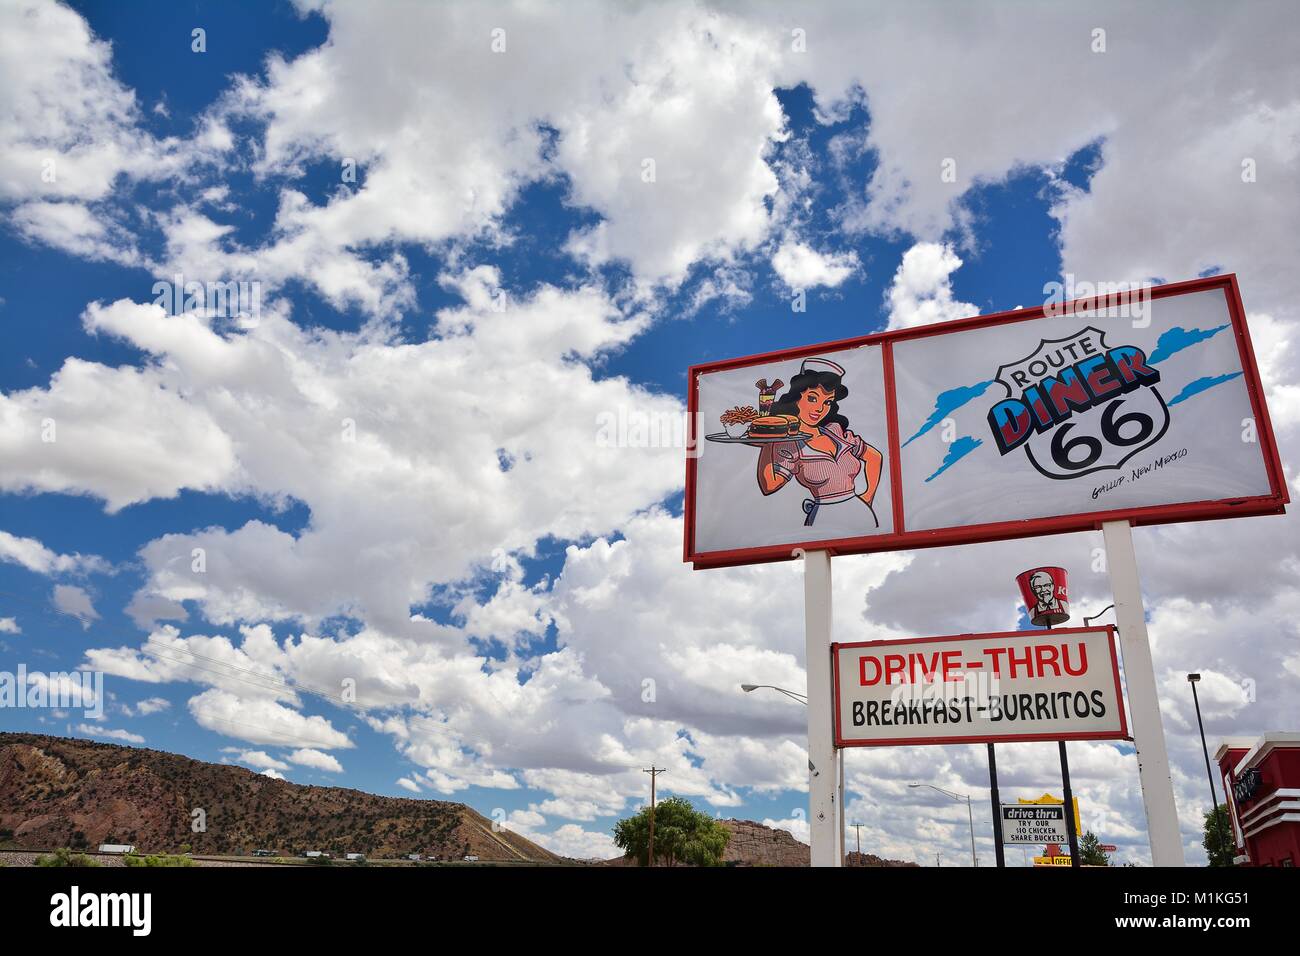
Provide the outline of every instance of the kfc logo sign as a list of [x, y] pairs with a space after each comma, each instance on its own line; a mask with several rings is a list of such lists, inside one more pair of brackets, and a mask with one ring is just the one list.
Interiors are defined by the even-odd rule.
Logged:
[[1053, 626], [1061, 624], [1069, 619], [1069, 599], [1067, 574], [1063, 567], [1042, 567], [1023, 572], [1016, 577], [1031, 623], [1037, 626]]
[[1023, 447], [1029, 461], [1041, 474], [1054, 479], [1071, 479], [1108, 469], [1116, 469], [1163, 436], [1170, 422], [1168, 409], [1157, 387], [1161, 373], [1149, 365], [1144, 350], [1130, 345], [1107, 347], [1104, 332], [1089, 326], [1062, 340], [1042, 340], [1031, 355], [999, 368], [995, 379], [1007, 389], [1007, 396], [989, 409], [987, 421], [1001, 456]]

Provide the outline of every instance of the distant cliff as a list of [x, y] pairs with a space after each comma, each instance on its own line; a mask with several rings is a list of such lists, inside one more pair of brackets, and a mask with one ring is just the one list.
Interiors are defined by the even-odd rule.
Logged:
[[[724, 856], [724, 862], [733, 862], [737, 865], [784, 866], [810, 866], [810, 848], [785, 830], [771, 828], [753, 821], [723, 820], [722, 824], [730, 830], [732, 835]], [[851, 851], [848, 855], [848, 865], [874, 867], [915, 867], [915, 863], [884, 859], [870, 854], [858, 854]]]
[[[175, 852], [188, 843], [195, 854], [236, 854], [264, 848], [285, 857], [313, 849], [333, 853], [360, 852], [372, 857], [398, 857], [413, 853], [445, 860], [474, 854], [484, 861], [565, 862], [562, 858], [507, 830], [492, 831], [492, 821], [461, 803], [378, 796], [351, 789], [303, 785], [270, 778], [239, 767], [211, 764], [169, 753], [61, 737], [0, 732], [0, 837], [22, 848], [95, 847], [105, 842], [134, 844], [143, 852]], [[192, 832], [192, 810], [204, 810], [207, 832]]]
[[[722, 864], [730, 866], [810, 867], [810, 847], [796, 839], [789, 831], [770, 827], [754, 821], [727, 819], [717, 821], [731, 833]], [[883, 859], [870, 854], [850, 852], [848, 865], [874, 867], [915, 867], [915, 863]], [[619, 857], [603, 862], [611, 866], [637, 866], [635, 859]]]

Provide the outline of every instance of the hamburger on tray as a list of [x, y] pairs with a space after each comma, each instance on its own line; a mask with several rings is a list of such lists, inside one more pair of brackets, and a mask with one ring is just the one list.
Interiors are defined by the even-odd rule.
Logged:
[[750, 423], [747, 437], [758, 438], [793, 437], [800, 434], [800, 423], [797, 416], [779, 415], [754, 418]]

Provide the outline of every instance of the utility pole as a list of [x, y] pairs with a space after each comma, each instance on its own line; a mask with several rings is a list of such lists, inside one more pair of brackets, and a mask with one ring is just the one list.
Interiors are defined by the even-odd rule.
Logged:
[[651, 800], [650, 807], [648, 853], [648, 866], [653, 868], [655, 811], [655, 786], [657, 775], [666, 772], [666, 768], [657, 768], [652, 764], [652, 768], [642, 771], [651, 774]]
[[856, 838], [856, 852], [859, 858], [859, 865], [862, 865], [860, 829], [864, 824], [859, 822], [855, 822], [849, 825], [854, 826]]

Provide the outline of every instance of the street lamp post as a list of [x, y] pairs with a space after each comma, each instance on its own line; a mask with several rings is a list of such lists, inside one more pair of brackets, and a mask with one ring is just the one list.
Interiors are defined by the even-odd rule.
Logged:
[[1195, 707], [1205, 763], [1211, 794], [1211, 819], [1217, 835], [1218, 832], [1218, 812], [1217, 793], [1211, 768], [1197, 692], [1197, 684], [1200, 680], [1200, 673], [1188, 673], [1187, 678], [1192, 688]]
[[1114, 607], [1113, 603], [1104, 608], [1096, 614], [1083, 617], [1084, 625], [1089, 626], [1091, 621], [1101, 617], [1108, 611], [1112, 610]]
[[773, 685], [764, 685], [742, 684], [741, 688], [744, 692], [748, 693], [758, 689], [771, 689], [793, 699], [802, 704], [807, 705], [808, 701], [806, 695]]
[[943, 794], [958, 801], [965, 800], [968, 808], [968, 819], [970, 827], [972, 859], [973, 866], [978, 868], [978, 859], [976, 853], [975, 833], [973, 822], [973, 813], [971, 809], [971, 795], [962, 795], [931, 784], [909, 783], [909, 788], [927, 787]]

